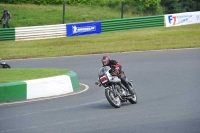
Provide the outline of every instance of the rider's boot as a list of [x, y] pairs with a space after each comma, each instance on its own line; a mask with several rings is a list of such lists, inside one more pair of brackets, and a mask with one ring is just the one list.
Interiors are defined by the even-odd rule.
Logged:
[[121, 78], [122, 84], [127, 88], [128, 88], [129, 91], [131, 95], [134, 95], [134, 90], [129, 84], [126, 80], [127, 79]]
[[6, 24], [6, 27], [9, 28], [10, 28], [9, 24]]

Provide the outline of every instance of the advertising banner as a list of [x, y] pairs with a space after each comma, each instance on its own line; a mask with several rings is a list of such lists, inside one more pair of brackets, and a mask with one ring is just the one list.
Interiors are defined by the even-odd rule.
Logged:
[[196, 12], [189, 12], [183, 13], [173, 14], [169, 14], [165, 15], [165, 26], [168, 27], [175, 26], [186, 25], [191, 24], [200, 23], [200, 11]]
[[93, 22], [89, 22], [75, 23], [68, 24], [66, 25], [67, 31], [67, 35], [68, 37], [73, 36], [79, 36], [86, 35], [97, 34], [101, 33], [101, 22], [97, 21]]

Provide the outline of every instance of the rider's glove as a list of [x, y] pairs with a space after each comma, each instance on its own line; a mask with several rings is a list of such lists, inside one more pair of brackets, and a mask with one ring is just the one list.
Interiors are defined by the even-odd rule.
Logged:
[[101, 87], [101, 84], [98, 80], [97, 82], [96, 80], [95, 85], [99, 85], [97, 86]]
[[97, 81], [96, 80], [95, 85], [98, 85], [100, 83]]

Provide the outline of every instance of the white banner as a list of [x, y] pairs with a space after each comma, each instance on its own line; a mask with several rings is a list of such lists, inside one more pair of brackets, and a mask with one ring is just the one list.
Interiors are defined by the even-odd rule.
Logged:
[[200, 23], [200, 11], [196, 12], [188, 12], [184, 13], [170, 14], [165, 15], [165, 26], [168, 27], [175, 26], [186, 25], [191, 24]]

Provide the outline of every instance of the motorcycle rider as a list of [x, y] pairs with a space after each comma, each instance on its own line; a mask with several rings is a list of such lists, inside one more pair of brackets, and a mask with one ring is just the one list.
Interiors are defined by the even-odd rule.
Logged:
[[109, 66], [111, 69], [112, 70], [116, 72], [116, 76], [118, 76], [121, 80], [122, 84], [127, 88], [128, 88], [129, 91], [132, 96], [134, 93], [134, 91], [132, 87], [131, 88], [124, 73], [124, 71], [122, 71], [122, 64], [121, 66], [120, 62], [118, 62], [115, 60], [110, 60], [112, 59], [108, 56], [103, 56], [102, 60], [101, 61], [104, 67], [105, 66]]

